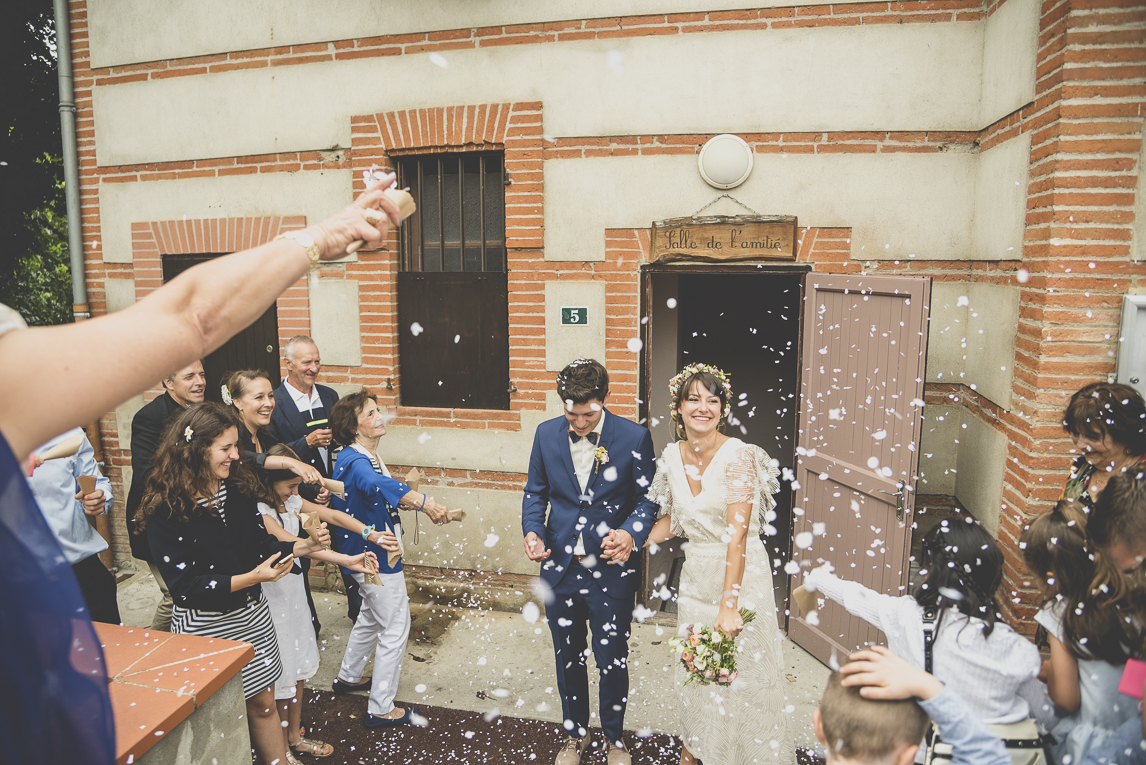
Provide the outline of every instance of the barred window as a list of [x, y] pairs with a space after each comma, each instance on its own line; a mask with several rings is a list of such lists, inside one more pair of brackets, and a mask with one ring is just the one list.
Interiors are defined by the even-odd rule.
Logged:
[[418, 211], [400, 227], [402, 249], [401, 266], [397, 278], [399, 341], [400, 401], [405, 406], [509, 410], [508, 278], [505, 239], [505, 180], [503, 156], [499, 151], [401, 157], [397, 162], [399, 184], [410, 188]]
[[409, 188], [416, 202], [419, 214], [402, 227], [402, 270], [433, 272], [500, 272], [505, 270], [505, 180], [502, 152], [469, 152], [403, 157], [397, 161], [398, 185]]

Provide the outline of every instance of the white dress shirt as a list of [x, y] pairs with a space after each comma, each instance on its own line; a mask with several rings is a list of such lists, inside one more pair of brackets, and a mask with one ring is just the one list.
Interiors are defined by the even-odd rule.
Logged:
[[74, 565], [107, 549], [108, 545], [99, 534], [84, 512], [82, 501], [73, 498], [80, 489], [76, 479], [82, 475], [96, 476], [96, 490], [102, 490], [105, 498], [104, 513], [111, 509], [113, 501], [110, 481], [102, 475], [94, 458], [94, 450], [81, 428], [73, 428], [38, 447], [34, 452], [39, 454], [63, 441], [79, 436], [83, 438], [79, 451], [71, 457], [48, 460], [35, 470], [28, 483], [41, 511], [70, 564]]
[[[318, 393], [316, 385], [311, 387], [310, 396], [295, 388], [288, 378], [284, 378], [283, 382], [288, 392], [295, 404], [299, 412], [313, 412], [313, 410], [324, 406]], [[315, 447], [319, 453], [324, 465], [330, 465], [327, 447]], [[328, 419], [331, 413], [327, 411], [326, 415]]]
[[[569, 446], [575, 473], [581, 493], [585, 494], [595, 463], [594, 455], [599, 445], [605, 419], [609, 415], [602, 409], [600, 420], [592, 432], [597, 434], [597, 445], [585, 437], [573, 443], [571, 436], [573, 432], [569, 429], [570, 437]], [[579, 533], [573, 555], [586, 555], [581, 533]]]

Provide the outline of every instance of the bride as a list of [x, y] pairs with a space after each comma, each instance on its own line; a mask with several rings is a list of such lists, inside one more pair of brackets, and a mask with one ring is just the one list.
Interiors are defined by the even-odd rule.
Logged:
[[[795, 756], [789, 728], [782, 668], [781, 635], [777, 622], [769, 556], [759, 536], [776, 504], [772, 496], [779, 490], [777, 467], [763, 450], [720, 432], [731, 411], [732, 390], [727, 374], [707, 364], [691, 364], [670, 380], [671, 415], [681, 439], [664, 449], [649, 495], [662, 507], [648, 542], [660, 543], [675, 536], [688, 537], [678, 593], [678, 625], [707, 624], [736, 639], [738, 677], [731, 686], [685, 684], [686, 669], [677, 661], [675, 675], [683, 744], [681, 765], [692, 765], [698, 758], [706, 765], [744, 765], [748, 763], [795, 763]], [[745, 607], [756, 612], [756, 618], [745, 625], [737, 609]]]

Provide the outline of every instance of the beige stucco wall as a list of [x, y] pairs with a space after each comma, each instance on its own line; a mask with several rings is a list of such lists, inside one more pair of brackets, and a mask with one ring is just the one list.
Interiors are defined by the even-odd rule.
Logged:
[[933, 404], [925, 406], [922, 413], [919, 466], [919, 479], [916, 485], [916, 494], [939, 495], [954, 495], [958, 468], [959, 434], [962, 421], [961, 407], [952, 404], [940, 405]]
[[103, 283], [105, 294], [106, 309], [108, 313], [113, 313], [124, 309], [134, 304], [136, 300], [134, 279], [108, 278]]
[[311, 335], [322, 350], [322, 358], [325, 364], [345, 366], [360, 366], [362, 361], [359, 313], [359, 281], [352, 279], [323, 279], [311, 278], [309, 285]]
[[[376, 0], [297, 0], [287, 3], [258, 0], [237, 3], [232, 0], [200, 0], [195, 3], [156, 3], [152, 0], [103, 0], [88, 7], [93, 66], [99, 67], [231, 51], [363, 37], [589, 18], [739, 9], [746, 7], [743, 0], [485, 0], [481, 2], [442, 0], [379, 4]], [[782, 7], [790, 4], [788, 0], [757, 0], [752, 7]], [[841, 0], [845, 4], [865, 0]]]
[[[606, 345], [605, 327], [606, 319], [606, 287], [603, 281], [547, 281], [544, 286], [545, 302], [545, 347], [546, 371], [558, 372], [574, 359], [583, 358], [605, 359]], [[561, 326], [561, 309], [563, 307], [586, 307], [588, 311], [588, 323], [583, 326]]]
[[535, 429], [543, 420], [558, 414], [558, 409], [548, 414], [541, 412], [522, 412], [520, 432], [464, 428], [418, 428], [406, 426], [390, 425], [382, 447], [387, 455], [402, 455], [389, 461], [409, 464], [458, 469], [484, 470], [517, 473], [526, 473]]
[[422, 489], [452, 509], [464, 509], [468, 514], [464, 522], [437, 527], [423, 518], [419, 519], [420, 543], [414, 545], [413, 516], [403, 512], [405, 560], [411, 564], [475, 570], [486, 572], [528, 574], [537, 574], [537, 565], [526, 558], [521, 541], [521, 493], [491, 490], [446, 488], [427, 485]]
[[1020, 290], [1016, 287], [967, 282], [935, 282], [932, 286], [926, 381], [942, 383], [963, 383], [1001, 407], [1009, 408], [1011, 404], [1011, 391], [1019, 309]]
[[997, 531], [1002, 502], [1003, 479], [1006, 461], [1007, 441], [1005, 436], [989, 424], [973, 415], [958, 404], [927, 405], [924, 410], [919, 469], [921, 475], [916, 487], [917, 494], [955, 496], [963, 506], [994, 535]]
[[[852, 227], [852, 258], [857, 260], [916, 259], [966, 259], [973, 256], [971, 235], [978, 156], [971, 153], [947, 152], [922, 154], [757, 155], [750, 179], [731, 193], [749, 207], [764, 213], [797, 215], [801, 226]], [[604, 260], [604, 228], [648, 227], [651, 221], [691, 214], [721, 193], [705, 184], [691, 155], [548, 160], [544, 165], [546, 258], [557, 260]], [[579, 209], [577, 217], [565, 213], [568, 209]]]
[[1146, 141], [1143, 141], [1139, 160], [1134, 210], [1135, 216], [1133, 227], [1131, 256], [1134, 261], [1146, 260]]
[[1009, 0], [985, 21], [982, 72], [982, 99], [979, 117], [984, 128], [1034, 100], [1035, 96], [1035, 64], [1038, 50], [1040, 4], [1035, 0]]
[[[714, 33], [458, 50], [443, 54], [451, 64], [444, 69], [417, 55], [256, 69], [101, 86], [93, 89], [98, 164], [111, 165], [321, 149], [350, 146], [350, 116], [396, 109], [523, 100], [544, 102], [544, 132], [557, 136], [730, 132], [846, 130], [978, 130], [984, 21]], [[619, 71], [610, 65], [610, 51], [623, 55]]]
[[954, 494], [961, 504], [994, 535], [997, 534], [1001, 505], [1007, 446], [1007, 437], [986, 422], [964, 411], [958, 439], [959, 443], [958, 469]]
[[1025, 227], [1030, 148], [1030, 133], [1024, 133], [979, 154], [977, 158], [977, 169], [974, 192], [974, 215], [971, 226], [972, 246], [976, 258], [987, 260], [1021, 260]]
[[103, 184], [99, 186], [100, 221], [101, 239], [94, 242], [106, 262], [132, 263], [132, 242], [131, 223], [136, 222], [185, 219], [289, 215], [305, 215], [310, 222], [321, 221], [352, 201], [351, 172], [342, 170], [275, 173], [180, 180]]

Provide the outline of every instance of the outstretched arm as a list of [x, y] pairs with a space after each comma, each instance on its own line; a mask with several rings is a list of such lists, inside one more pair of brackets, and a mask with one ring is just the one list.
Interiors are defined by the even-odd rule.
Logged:
[[[0, 356], [21, 360], [21, 364], [0, 368], [0, 390], [22, 390], [22, 396], [0, 398], [0, 429], [20, 461], [36, 446], [79, 422], [91, 421], [180, 368], [207, 355], [260, 316], [283, 291], [305, 274], [310, 263], [305, 250], [297, 241], [281, 240], [196, 265], [128, 309], [109, 315], [70, 324], [14, 330], [0, 336]], [[366, 209], [383, 209], [395, 224], [399, 219], [397, 206], [384, 195], [387, 179], [364, 193], [351, 205], [320, 224], [307, 228], [325, 261], [341, 258], [352, 241], [379, 242], [389, 229], [385, 218], [375, 227], [366, 222]], [[89, 384], [91, 358], [102, 360], [99, 385]], [[29, 373], [35, 377], [36, 385], [24, 384]]]

